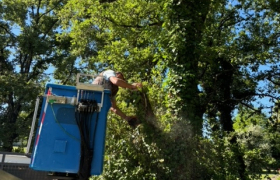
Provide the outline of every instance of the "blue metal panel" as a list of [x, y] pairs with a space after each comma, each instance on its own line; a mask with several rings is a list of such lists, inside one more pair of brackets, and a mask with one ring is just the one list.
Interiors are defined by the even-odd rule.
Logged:
[[[36, 170], [58, 172], [77, 173], [79, 169], [80, 157], [80, 137], [79, 130], [76, 123], [75, 116], [75, 106], [68, 104], [55, 104], [46, 103], [46, 97], [44, 97], [39, 123], [39, 127], [34, 145], [30, 168]], [[106, 131], [107, 113], [111, 106], [110, 95], [110, 91], [105, 89], [104, 94], [103, 106], [98, 116], [95, 112], [91, 119], [90, 128], [91, 133], [92, 135], [97, 121], [97, 125], [95, 138], [91, 137], [90, 141], [94, 151], [91, 170], [91, 175], [101, 175], [103, 168], [104, 152]], [[52, 88], [52, 93], [57, 96], [73, 97], [77, 95], [77, 90], [75, 86], [68, 86], [53, 84], [47, 84], [45, 94], [47, 94], [49, 88]], [[100, 104], [102, 93], [97, 91], [95, 91], [92, 95], [95, 100]]]

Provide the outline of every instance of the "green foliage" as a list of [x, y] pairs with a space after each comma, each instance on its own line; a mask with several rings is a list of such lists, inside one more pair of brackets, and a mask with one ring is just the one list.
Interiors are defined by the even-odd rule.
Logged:
[[50, 1], [46, 1], [42, 0], [38, 1], [23, 0], [9, 1], [1, 1], [0, 31], [2, 42], [0, 46], [0, 75], [1, 89], [0, 93], [1, 113], [0, 120], [1, 128], [0, 132], [3, 136], [0, 139], [3, 143], [3, 150], [8, 151], [12, 151], [12, 144], [15, 139], [19, 137], [26, 137], [28, 134], [28, 129], [31, 123], [31, 119], [33, 114], [34, 102], [35, 98], [42, 92], [45, 85], [49, 78], [45, 71], [49, 68], [50, 64], [63, 59], [68, 56], [60, 56], [58, 52], [64, 51], [56, 40], [56, 33], [59, 26], [56, 14], [63, 4], [63, 1], [54, 0]]
[[[143, 81], [145, 85], [141, 92], [130, 92], [126, 90], [121, 90], [117, 99], [120, 107], [129, 115], [136, 115], [143, 123], [135, 130], [128, 131], [127, 125], [113, 115], [109, 116], [109, 136], [114, 138], [107, 141], [106, 160], [111, 163], [105, 164], [105, 173], [99, 178], [112, 179], [124, 178], [169, 179], [248, 179], [250, 173], [258, 173], [249, 162], [255, 162], [269, 164], [268, 156], [261, 160], [260, 155], [269, 150], [258, 146], [253, 149], [248, 148], [242, 138], [246, 131], [238, 139], [233, 124], [232, 113], [238, 105], [244, 104], [251, 108], [251, 103], [257, 95], [261, 97], [266, 96], [266, 88], [258, 88], [258, 83], [267, 77], [264, 73], [258, 73], [260, 65], [267, 61], [274, 62], [276, 49], [272, 38], [278, 36], [268, 29], [277, 29], [277, 21], [266, 23], [277, 16], [272, 13], [268, 13], [267, 20], [262, 20], [260, 7], [265, 6], [261, 0], [256, 2], [244, 1], [232, 5], [229, 1], [148, 1], [80, 1], [72, 0], [67, 2], [60, 14], [64, 30], [63, 36], [71, 38], [71, 53], [82, 57], [81, 62], [89, 66], [89, 71], [98, 72], [107, 68], [122, 71], [129, 82], [136, 82]], [[201, 138], [202, 134], [203, 121], [210, 126], [210, 140]], [[155, 166], [154, 162], [160, 161], [160, 166]], [[256, 16], [250, 16], [253, 11]]]
[[[91, 179], [252, 179], [258, 179], [262, 169], [276, 167], [275, 159], [279, 158], [279, 124], [276, 110], [268, 120], [264, 115], [259, 115], [265, 104], [256, 107], [255, 98], [269, 97], [271, 102], [278, 98], [279, 88], [279, 7], [276, 1], [251, 0], [229, 1], [221, 0], [213, 1], [197, 0], [167, 1], [121, 0], [99, 1], [77, 0], [41, 0], [37, 1], [25, 0], [8, 1], [4, 0], [0, 2], [0, 76], [0, 113], [1, 135], [0, 139], [4, 144], [4, 149], [11, 151], [13, 141], [18, 138], [26, 138], [30, 124], [35, 97], [42, 92], [44, 85], [50, 78], [46, 71], [50, 66], [55, 68], [52, 76], [58, 84], [75, 85], [75, 75], [79, 72], [97, 74], [105, 69], [112, 69], [123, 72], [128, 83], [142, 82], [144, 87], [139, 91], [120, 90], [117, 98], [118, 106], [128, 115], [136, 115], [142, 122], [140, 126], [133, 130], [126, 123], [114, 114], [109, 114], [104, 167], [104, 174]], [[239, 113], [234, 120], [233, 115], [239, 107]], [[261, 69], [266, 65], [266, 70]]]
[[234, 128], [237, 134], [238, 139], [237, 141], [240, 145], [244, 158], [247, 169], [248, 172], [253, 174], [252, 177], [259, 175], [263, 169], [269, 169], [274, 166], [276, 162], [272, 154], [271, 134], [268, 130], [266, 124], [268, 120], [263, 114], [257, 114], [253, 111], [245, 108], [240, 110], [240, 114], [236, 118], [234, 125]]

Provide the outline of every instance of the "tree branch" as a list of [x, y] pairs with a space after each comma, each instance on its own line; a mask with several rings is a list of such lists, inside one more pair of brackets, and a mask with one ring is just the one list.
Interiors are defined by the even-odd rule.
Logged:
[[39, 10], [40, 12], [41, 0], [39, 0], [37, 8], [36, 17], [37, 15], [36, 19], [36, 23], [38, 26], [40, 18], [39, 13], [40, 13]]
[[267, 80], [271, 82], [275, 85], [276, 85], [280, 86], [280, 83], [278, 82], [274, 82], [276, 81], [272, 80], [272, 77], [267, 77]]
[[63, 2], [63, 0], [60, 1], [59, 0], [55, 6], [44, 13], [42, 13], [40, 17], [38, 18], [40, 18], [46, 14], [47, 14], [56, 9], [61, 2]]
[[255, 112], [259, 114], [261, 114], [261, 110], [256, 109], [253, 107], [243, 102], [241, 102], [241, 104], [247, 107]]
[[46, 32], [44, 32], [44, 37], [43, 35], [42, 39], [45, 39], [48, 33], [52, 30], [54, 26], [59, 20], [60, 19], [56, 19]]
[[4, 31], [10, 35], [12, 37], [14, 37], [14, 34], [12, 33], [5, 27], [1, 24], [0, 23], [0, 28], [4, 29]]
[[67, 77], [62, 83], [62, 85], [66, 85], [66, 84], [69, 80], [71, 78], [73, 71], [74, 68], [73, 68], [75, 61], [74, 61], [71, 66], [70, 71]]

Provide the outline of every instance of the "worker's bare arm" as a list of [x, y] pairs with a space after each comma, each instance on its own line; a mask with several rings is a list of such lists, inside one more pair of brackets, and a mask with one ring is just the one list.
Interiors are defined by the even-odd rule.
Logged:
[[143, 87], [142, 86], [142, 84], [140, 83], [130, 84], [123, 80], [119, 78], [112, 76], [111, 78], [110, 76], [110, 81], [114, 84], [120, 87], [125, 88], [131, 89], [133, 90], [139, 88]]
[[116, 101], [117, 100], [113, 99], [111, 100], [112, 106], [110, 109], [111, 111], [118, 115], [122, 118], [126, 120], [127, 120], [131, 117], [127, 116], [126, 115], [126, 114], [121, 111], [117, 106]]

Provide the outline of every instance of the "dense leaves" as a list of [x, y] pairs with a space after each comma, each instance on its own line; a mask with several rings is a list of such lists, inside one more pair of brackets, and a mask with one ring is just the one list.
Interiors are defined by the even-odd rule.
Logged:
[[123, 72], [128, 82], [143, 82], [144, 87], [139, 92], [122, 89], [117, 96], [118, 106], [129, 115], [136, 115], [143, 123], [133, 131], [122, 119], [112, 114], [108, 114], [108, 126], [107, 137], [104, 171], [102, 175], [93, 179], [244, 179], [254, 178], [258, 179], [263, 169], [278, 168], [279, 149], [279, 123], [277, 106], [279, 91], [279, 6], [278, 0], [243, 0], [237, 1], [219, 0], [215, 1], [197, 0], [152, 1], [138, 0], [121, 0], [103, 1], [73, 0], [31, 1], [27, 0], [7, 1], [0, 1], [0, 37], [1, 41], [0, 62], [1, 99], [0, 120], [1, 128], [0, 133], [6, 135], [0, 137], [4, 150], [12, 151], [12, 144], [18, 137], [26, 138], [35, 97], [42, 92], [42, 88], [49, 79], [48, 69], [51, 64], [52, 80], [61, 84], [73, 85], [78, 72], [97, 74], [106, 68]]
[[58, 19], [55, 15], [57, 10], [61, 8], [63, 1], [39, 1], [35, 2], [27, 0], [25, 1], [1, 1], [0, 31], [1, 35], [0, 64], [0, 73], [1, 89], [0, 93], [1, 105], [1, 140], [3, 144], [2, 149], [8, 151], [13, 150], [13, 142], [20, 136], [26, 137], [31, 118], [33, 114], [34, 101], [36, 97], [41, 93], [45, 83], [49, 78], [45, 72], [54, 61], [58, 61], [63, 59], [56, 52], [60, 50], [59, 44], [56, 40], [56, 30], [59, 26]]

